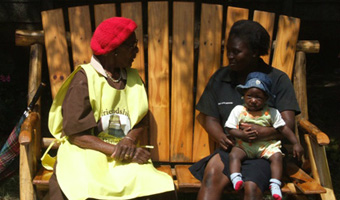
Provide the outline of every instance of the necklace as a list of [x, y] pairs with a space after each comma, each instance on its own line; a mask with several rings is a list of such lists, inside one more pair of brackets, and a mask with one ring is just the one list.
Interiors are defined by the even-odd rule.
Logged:
[[117, 83], [121, 80], [122, 76], [120, 72], [119, 75], [120, 73], [120, 77], [117, 79], [115, 79], [107, 73], [106, 69], [105, 72], [105, 73], [107, 76], [108, 77], [115, 83]]

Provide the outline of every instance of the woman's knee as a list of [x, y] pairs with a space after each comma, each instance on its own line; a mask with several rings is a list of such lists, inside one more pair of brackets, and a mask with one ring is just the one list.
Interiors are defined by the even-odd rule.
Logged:
[[205, 187], [222, 187], [224, 188], [229, 182], [229, 180], [227, 176], [223, 173], [224, 165], [220, 158], [218, 154], [211, 159], [206, 167], [202, 183]]

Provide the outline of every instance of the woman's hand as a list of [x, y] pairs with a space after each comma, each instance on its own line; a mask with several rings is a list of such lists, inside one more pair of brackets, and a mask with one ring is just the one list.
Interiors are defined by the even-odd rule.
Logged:
[[230, 149], [233, 145], [234, 147], [234, 140], [232, 136], [229, 136], [229, 137], [225, 134], [223, 134], [218, 141], [219, 144], [222, 149], [226, 151]]
[[134, 156], [132, 158], [131, 162], [134, 162], [139, 164], [143, 164], [147, 163], [151, 156], [150, 152], [145, 149], [141, 147], [137, 147]]
[[134, 141], [127, 136], [126, 135], [115, 147], [114, 152], [113, 152], [111, 157], [117, 160], [130, 160], [134, 157], [136, 149], [136, 145], [135, 145]]
[[204, 128], [207, 132], [214, 140], [216, 142], [221, 146], [221, 148], [227, 151], [228, 150], [233, 146], [234, 146], [234, 141], [232, 138], [232, 136], [228, 137], [225, 133], [222, 126], [217, 118], [200, 113], [197, 117], [197, 118], [199, 122]]

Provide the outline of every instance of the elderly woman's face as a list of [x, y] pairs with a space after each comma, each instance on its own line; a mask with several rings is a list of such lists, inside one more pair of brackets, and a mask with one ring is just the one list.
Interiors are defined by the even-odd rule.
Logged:
[[139, 50], [137, 46], [137, 42], [138, 42], [136, 38], [136, 34], [133, 32], [128, 39], [125, 40], [118, 48], [113, 51], [111, 56], [109, 56], [113, 59], [112, 61], [116, 67], [122, 68], [126, 68], [131, 67], [132, 64]]
[[233, 71], [240, 71], [249, 69], [249, 68], [256, 63], [254, 63], [257, 58], [257, 57], [254, 53], [250, 48], [247, 42], [240, 38], [234, 35], [235, 36], [230, 36], [227, 45], [227, 56], [229, 61], [229, 65]]

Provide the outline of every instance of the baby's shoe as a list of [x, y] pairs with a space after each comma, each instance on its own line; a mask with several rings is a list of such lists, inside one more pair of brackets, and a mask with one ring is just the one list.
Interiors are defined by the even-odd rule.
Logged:
[[230, 178], [233, 184], [234, 189], [237, 191], [243, 188], [243, 184], [242, 175], [241, 173], [232, 173], [230, 176]]
[[269, 187], [272, 195], [275, 200], [280, 200], [282, 199], [282, 195], [280, 185], [281, 187], [281, 181], [277, 179], [270, 179], [270, 185]]

